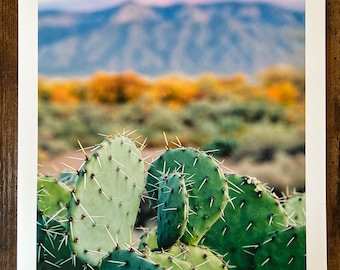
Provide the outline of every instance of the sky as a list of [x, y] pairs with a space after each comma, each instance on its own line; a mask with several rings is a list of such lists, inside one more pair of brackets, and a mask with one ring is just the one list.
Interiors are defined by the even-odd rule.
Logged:
[[[70, 10], [89, 11], [98, 10], [129, 1], [127, 0], [38, 0], [39, 9], [47, 9], [54, 8]], [[134, 0], [134, 2], [147, 5], [153, 5], [164, 6], [177, 3], [200, 3], [223, 2], [228, 2], [232, 1], [241, 2], [259, 2], [276, 4], [285, 7], [292, 9], [303, 10], [305, 9], [305, 0]]]

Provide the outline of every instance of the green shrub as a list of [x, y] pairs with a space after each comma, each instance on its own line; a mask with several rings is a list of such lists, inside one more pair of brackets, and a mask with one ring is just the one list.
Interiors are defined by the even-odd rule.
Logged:
[[228, 157], [231, 156], [234, 151], [237, 147], [237, 143], [238, 144], [236, 140], [232, 138], [226, 138], [224, 139], [216, 139], [204, 146], [203, 149], [205, 151], [213, 151], [214, 156]]
[[39, 148], [45, 152], [55, 156], [62, 153], [65, 149], [72, 150], [78, 147], [77, 143], [78, 139], [86, 146], [95, 144], [97, 140], [97, 133], [109, 134], [116, 130], [137, 130], [139, 136], [146, 138], [148, 146], [163, 147], [164, 143], [163, 131], [172, 140], [176, 140], [176, 136], [180, 136], [182, 143], [189, 146], [200, 147], [207, 149], [221, 148], [223, 150], [217, 155], [231, 156], [237, 160], [249, 156], [258, 161], [271, 160], [277, 151], [281, 150], [293, 155], [304, 152], [304, 128], [303, 123], [288, 124], [284, 118], [285, 110], [280, 107], [275, 109], [272, 105], [255, 102], [235, 102], [223, 100], [213, 102], [206, 100], [201, 100], [189, 104], [180, 109], [173, 110], [166, 106], [156, 106], [150, 107], [137, 103], [131, 103], [116, 105], [105, 105], [89, 103], [67, 104], [62, 104], [43, 102], [39, 102]]
[[268, 161], [273, 159], [275, 155], [278, 151], [282, 151], [286, 152], [290, 149], [294, 149], [294, 147], [298, 147], [304, 144], [304, 137], [302, 133], [294, 127], [287, 125], [283, 123], [278, 123], [274, 124], [266, 121], [254, 125], [249, 125], [246, 132], [239, 137], [238, 136], [239, 146], [235, 151], [233, 156], [237, 161], [247, 156], [258, 162]]

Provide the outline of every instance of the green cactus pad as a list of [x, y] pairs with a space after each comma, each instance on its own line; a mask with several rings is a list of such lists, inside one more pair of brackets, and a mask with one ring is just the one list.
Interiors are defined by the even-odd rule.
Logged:
[[157, 238], [157, 230], [154, 228], [146, 231], [140, 238], [140, 242], [138, 248], [140, 250], [147, 250], [151, 251], [155, 249], [158, 249]]
[[177, 258], [175, 255], [168, 252], [162, 251], [154, 251], [149, 254], [150, 259], [159, 264], [167, 269], [176, 270], [190, 270], [195, 269], [197, 268], [193, 268], [192, 264], [184, 260]]
[[40, 176], [37, 180], [37, 188], [38, 206], [40, 210], [44, 215], [45, 217], [49, 217], [53, 219], [65, 219], [67, 215], [67, 209], [66, 207], [71, 195], [71, 189], [61, 182], [56, 180], [54, 177], [44, 176]]
[[154, 262], [136, 249], [131, 248], [128, 250], [119, 249], [119, 248], [114, 251], [108, 256], [103, 259], [100, 269], [103, 270], [133, 270], [137, 269], [144, 270], [165, 270], [160, 265]]
[[116, 136], [107, 136], [102, 143], [98, 145], [93, 149], [92, 154], [86, 161], [79, 171], [77, 184], [72, 193], [72, 197], [69, 203], [69, 229], [70, 241], [72, 249], [80, 260], [93, 266], [100, 265], [101, 259], [114, 249], [119, 245], [124, 246], [131, 243], [133, 230], [140, 203], [141, 195], [145, 187], [144, 173], [145, 171], [140, 149], [136, 147], [136, 143], [124, 135], [118, 135]]
[[[189, 218], [186, 231], [180, 241], [187, 243], [197, 244], [200, 239], [207, 231], [216, 220], [220, 218], [226, 205], [228, 200], [227, 187], [227, 182], [219, 165], [212, 157], [203, 152], [189, 148], [178, 148], [165, 151], [161, 156], [152, 163], [149, 169], [147, 179], [147, 183], [146, 187], [150, 197], [158, 198], [158, 188], [162, 185], [158, 180], [159, 176], [163, 173], [171, 172], [175, 170], [180, 171], [186, 176], [186, 186], [189, 196]], [[157, 204], [152, 202], [154, 206]]]
[[222, 260], [222, 256], [217, 255], [212, 252], [208, 247], [202, 246], [189, 245], [181, 244], [176, 244], [169, 249], [167, 253], [173, 254], [173, 256], [182, 260], [189, 262], [193, 267], [193, 269], [207, 270], [214, 269], [227, 269], [226, 263]]
[[276, 233], [261, 244], [257, 250], [255, 256], [254, 260], [255, 264], [255, 269], [268, 270], [274, 269], [287, 270], [293, 269], [300, 270], [304, 270], [306, 266], [306, 226], [294, 227], [293, 226], [286, 229]]
[[44, 229], [45, 219], [37, 204], [37, 217], [36, 215], [37, 221], [37, 245], [36, 249], [37, 261], [37, 269], [40, 270], [41, 270], [42, 265], [44, 256], [44, 250], [43, 246], [45, 238], [46, 232]]
[[44, 257], [41, 270], [53, 270], [57, 269], [66, 270], [91, 270], [89, 269], [97, 270], [99, 267], [93, 267], [79, 260], [76, 255], [71, 249], [69, 241], [68, 232], [64, 224], [53, 221], [50, 226], [45, 228], [46, 232], [46, 235], [43, 248], [44, 250]]
[[65, 171], [60, 174], [58, 180], [72, 187], [74, 187], [76, 184], [78, 180], [78, 174], [75, 172], [71, 172]]
[[301, 226], [306, 224], [306, 197], [305, 193], [297, 193], [284, 200], [283, 202], [283, 206], [286, 210], [288, 215], [292, 221], [293, 225]]
[[229, 195], [231, 201], [224, 210], [224, 221], [219, 219], [212, 227], [202, 239], [200, 243], [208, 246], [219, 253], [224, 255], [224, 259], [230, 266], [234, 266], [238, 269], [252, 269], [254, 254], [256, 247], [266, 239], [270, 233], [281, 230], [287, 226], [288, 222], [288, 218], [278, 199], [268, 188], [255, 178], [241, 177], [234, 174], [227, 175], [229, 187]]
[[185, 184], [185, 176], [178, 172], [171, 173], [160, 176], [160, 186], [158, 194], [157, 220], [158, 228], [157, 241], [158, 247], [166, 249], [173, 245], [184, 233], [186, 228], [189, 213], [188, 196]]

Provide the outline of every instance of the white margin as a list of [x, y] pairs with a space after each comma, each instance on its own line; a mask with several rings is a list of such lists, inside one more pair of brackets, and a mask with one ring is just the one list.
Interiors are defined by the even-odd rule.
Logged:
[[307, 234], [307, 269], [327, 269], [327, 242], [326, 219], [326, 65], [325, 26], [325, 1], [319, 0], [306, 0], [306, 200], [307, 222], [306, 226]]
[[18, 0], [18, 101], [18, 164], [17, 223], [17, 269], [21, 270], [28, 269], [36, 270], [36, 187], [37, 165], [37, 142], [38, 136], [37, 111], [38, 107], [37, 100], [38, 68], [38, 54], [37, 29], [38, 15], [37, 0]]

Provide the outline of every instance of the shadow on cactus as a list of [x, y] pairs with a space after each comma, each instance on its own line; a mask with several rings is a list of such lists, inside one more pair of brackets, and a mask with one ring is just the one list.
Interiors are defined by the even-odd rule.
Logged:
[[[103, 141], [91, 148], [89, 155], [79, 142], [80, 150], [84, 153], [83, 164], [72, 173], [61, 172], [58, 177], [45, 176], [39, 175], [37, 182], [37, 270], [60, 269], [94, 269], [98, 270], [127, 269], [251, 269], [305, 269], [305, 206], [303, 194], [295, 194], [286, 198], [278, 198], [269, 187], [252, 177], [242, 176], [230, 172], [208, 152], [182, 146], [179, 142], [173, 144], [172, 149], [166, 141], [166, 150], [150, 162], [142, 158], [142, 151], [146, 146], [132, 137], [133, 133], [125, 132], [114, 135], [104, 136]], [[148, 201], [151, 208], [155, 209], [157, 225], [153, 228], [143, 228], [144, 232], [138, 241], [135, 225], [141, 202]], [[277, 250], [286, 250], [278, 255]]]

